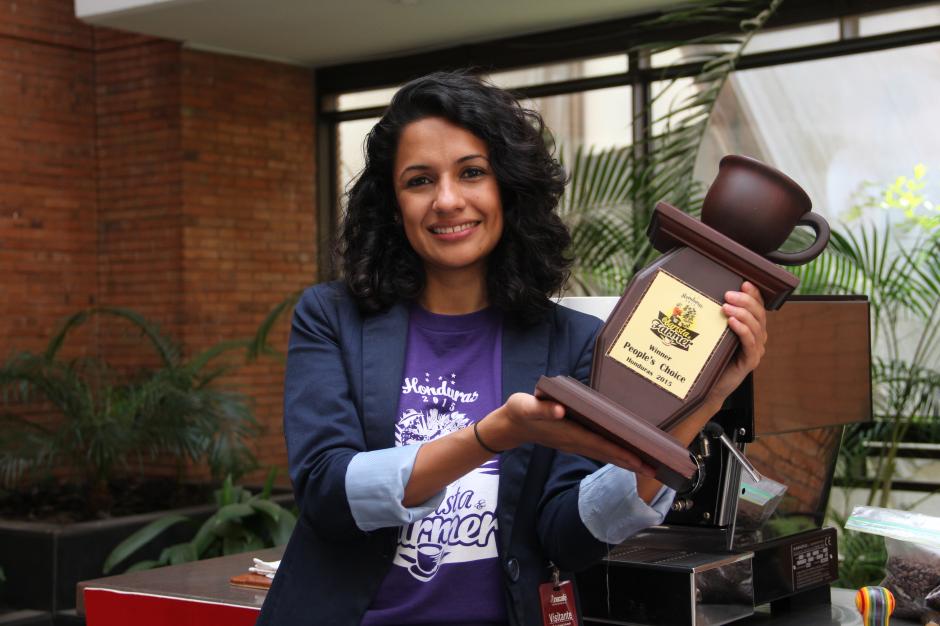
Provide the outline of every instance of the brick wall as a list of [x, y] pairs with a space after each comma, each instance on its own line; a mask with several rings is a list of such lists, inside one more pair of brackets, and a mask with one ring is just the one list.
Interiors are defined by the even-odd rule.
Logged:
[[[43, 346], [62, 317], [92, 304], [134, 307], [180, 341], [185, 354], [192, 354], [219, 340], [251, 335], [268, 310], [289, 293], [313, 281], [315, 275], [314, 144], [314, 106], [312, 76], [303, 68], [181, 49], [180, 44], [86, 26], [75, 19], [70, 0], [34, 0], [0, 5], [0, 294], [0, 354]], [[247, 367], [223, 382], [249, 394], [267, 433], [255, 443], [262, 464], [286, 465], [280, 421], [283, 368], [270, 361]], [[75, 354], [97, 354], [127, 368], [154, 363], [137, 334], [103, 320], [77, 333], [68, 348]], [[287, 319], [274, 332], [275, 345], [286, 346]]]
[[[180, 116], [180, 46], [175, 43], [109, 35], [97, 37], [96, 70], [96, 149], [98, 168], [98, 279], [99, 301], [104, 305], [130, 307], [157, 323], [165, 333], [178, 337], [184, 319], [181, 264], [182, 214], [182, 184]], [[100, 321], [99, 350], [109, 363], [129, 368], [157, 364], [154, 352], [128, 324], [112, 319]]]
[[[91, 29], [75, 21], [62, 3], [4, 3], [0, 3], [0, 352], [0, 359], [20, 350], [42, 350], [62, 317], [96, 301], [96, 235], [97, 229], [94, 139], [95, 123], [94, 64]], [[63, 355], [72, 358], [94, 353], [93, 328], [82, 328], [63, 348]], [[22, 408], [39, 423], [51, 424], [57, 417], [50, 405], [40, 404]]]
[[[187, 50], [182, 54], [183, 218], [183, 295], [187, 321], [182, 331], [187, 352], [199, 351], [217, 341], [238, 336], [250, 336], [273, 305], [301, 287], [314, 282], [314, 108], [312, 75], [302, 68]], [[256, 415], [267, 428], [256, 444], [263, 463], [285, 458], [281, 419], [283, 369], [269, 360], [241, 370], [226, 381], [254, 397]], [[284, 316], [273, 338], [275, 347], [285, 350], [290, 316]]]
[[[0, 3], [0, 294], [0, 344], [4, 351], [42, 348], [56, 323], [65, 315], [96, 301], [96, 194], [94, 141], [95, 123], [94, 63], [91, 29], [69, 18], [71, 6], [64, 3], [6, 3]], [[90, 333], [85, 332], [69, 345], [77, 353], [87, 353], [91, 348]]]

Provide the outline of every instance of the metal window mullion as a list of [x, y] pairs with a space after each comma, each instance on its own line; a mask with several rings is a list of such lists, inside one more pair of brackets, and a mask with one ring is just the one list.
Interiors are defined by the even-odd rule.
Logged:
[[632, 117], [632, 142], [634, 155], [638, 160], [646, 158], [649, 154], [652, 129], [651, 125], [652, 119], [651, 111], [652, 101], [650, 76], [645, 72], [650, 66], [650, 51], [642, 50], [640, 51], [633, 51], [628, 54], [631, 79]]

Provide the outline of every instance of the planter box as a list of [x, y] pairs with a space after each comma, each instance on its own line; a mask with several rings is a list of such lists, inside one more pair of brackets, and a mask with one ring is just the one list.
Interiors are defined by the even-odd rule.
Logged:
[[[49, 612], [53, 615], [74, 609], [76, 605], [76, 585], [79, 581], [103, 577], [102, 566], [107, 556], [117, 544], [137, 530], [153, 521], [170, 513], [182, 514], [200, 524], [218, 509], [213, 504], [161, 511], [144, 514], [69, 524], [61, 524], [0, 520], [0, 562], [7, 579], [3, 584], [0, 605]], [[170, 528], [148, 546], [137, 553], [133, 561], [156, 558], [163, 548], [192, 538], [193, 529], [182, 524]], [[292, 493], [272, 495], [272, 500], [285, 507], [293, 506]]]

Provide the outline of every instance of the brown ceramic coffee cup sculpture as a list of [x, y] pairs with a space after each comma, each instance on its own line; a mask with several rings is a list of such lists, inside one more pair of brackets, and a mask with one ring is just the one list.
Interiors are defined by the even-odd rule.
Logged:
[[[696, 470], [685, 448], [665, 432], [699, 407], [739, 346], [737, 335], [730, 330], [721, 308], [725, 291], [738, 290], [746, 279], [761, 291], [767, 310], [778, 309], [799, 283], [797, 278], [774, 263], [798, 265], [818, 257], [829, 241], [829, 226], [823, 218], [811, 212], [811, 201], [800, 186], [779, 171], [748, 157], [729, 155], [720, 162], [719, 173], [706, 195], [700, 221], [665, 203], [657, 204], [647, 233], [654, 247], [665, 254], [634, 276], [598, 336], [595, 347], [590, 388], [568, 377], [541, 378], [536, 390], [539, 395], [554, 398], [569, 407], [569, 415], [590, 428], [633, 450], [657, 469], [657, 478], [679, 488]], [[790, 254], [777, 250], [800, 223], [814, 229], [817, 238], [809, 248]]]
[[[720, 161], [718, 175], [708, 190], [702, 206], [702, 222], [749, 249], [776, 263], [787, 265], [802, 265], [817, 257], [827, 245], [829, 238], [829, 225], [820, 215], [813, 213], [810, 198], [800, 186], [784, 174], [758, 161], [744, 156], [728, 155]], [[800, 252], [786, 253], [777, 251], [797, 225], [808, 225], [815, 231], [816, 240], [810, 247]]]

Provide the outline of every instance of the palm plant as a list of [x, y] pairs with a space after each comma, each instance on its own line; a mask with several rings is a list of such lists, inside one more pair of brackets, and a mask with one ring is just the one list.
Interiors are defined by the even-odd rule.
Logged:
[[[802, 293], [867, 294], [871, 302], [873, 360], [874, 424], [849, 429], [843, 442], [842, 469], [849, 481], [864, 475], [869, 448], [877, 446], [878, 456], [874, 458], [872, 484], [867, 499], [868, 505], [889, 506], [899, 446], [917, 428], [940, 431], [940, 304], [940, 231], [934, 226], [929, 229], [891, 226], [891, 214], [882, 214], [883, 224], [879, 219], [862, 225], [856, 233], [835, 231], [828, 250], [814, 262], [794, 270], [801, 279]], [[890, 205], [891, 186], [870, 197], [852, 211]]]
[[[153, 324], [131, 310], [116, 308], [91, 308], [70, 316], [41, 353], [25, 352], [13, 355], [0, 369], [0, 401], [8, 410], [0, 413], [0, 482], [6, 486], [18, 481], [25, 472], [36, 472], [64, 466], [74, 476], [82, 476], [91, 493], [90, 508], [106, 508], [109, 503], [107, 485], [117, 472], [164, 455], [176, 460], [180, 467], [185, 460], [206, 461], [215, 477], [231, 472], [239, 475], [255, 466], [255, 458], [244, 442], [260, 430], [243, 395], [211, 384], [234, 365], [219, 362], [219, 357], [231, 351], [247, 349], [247, 340], [224, 341], [185, 361], [178, 347]], [[123, 374], [96, 358], [63, 359], [60, 351], [69, 334], [97, 315], [122, 319], [139, 329], [153, 349], [160, 365], [155, 370]], [[50, 403], [62, 417], [51, 426], [43, 425], [21, 409], [40, 400]]]
[[657, 256], [645, 234], [656, 202], [665, 201], [681, 209], [693, 211], [702, 204], [703, 186], [692, 177], [696, 158], [717, 98], [748, 42], [775, 12], [782, 0], [737, 0], [732, 2], [705, 1], [677, 10], [670, 11], [644, 24], [640, 28], [682, 27], [693, 24], [712, 23], [720, 33], [689, 40], [647, 44], [631, 51], [647, 56], [678, 48], [693, 52], [684, 56], [684, 63], [698, 64], [699, 70], [692, 80], [693, 91], [677, 101], [666, 103], [664, 114], [652, 116], [652, 105], [666, 98], [683, 78], [673, 78], [644, 111], [637, 112], [633, 123], [649, 118], [650, 122], [644, 130], [647, 146], [631, 146], [602, 150], [582, 146], [560, 154], [571, 174], [571, 181], [560, 203], [560, 212], [572, 231], [571, 255], [575, 262], [572, 274], [572, 290], [587, 295], [619, 294], [632, 275]]

